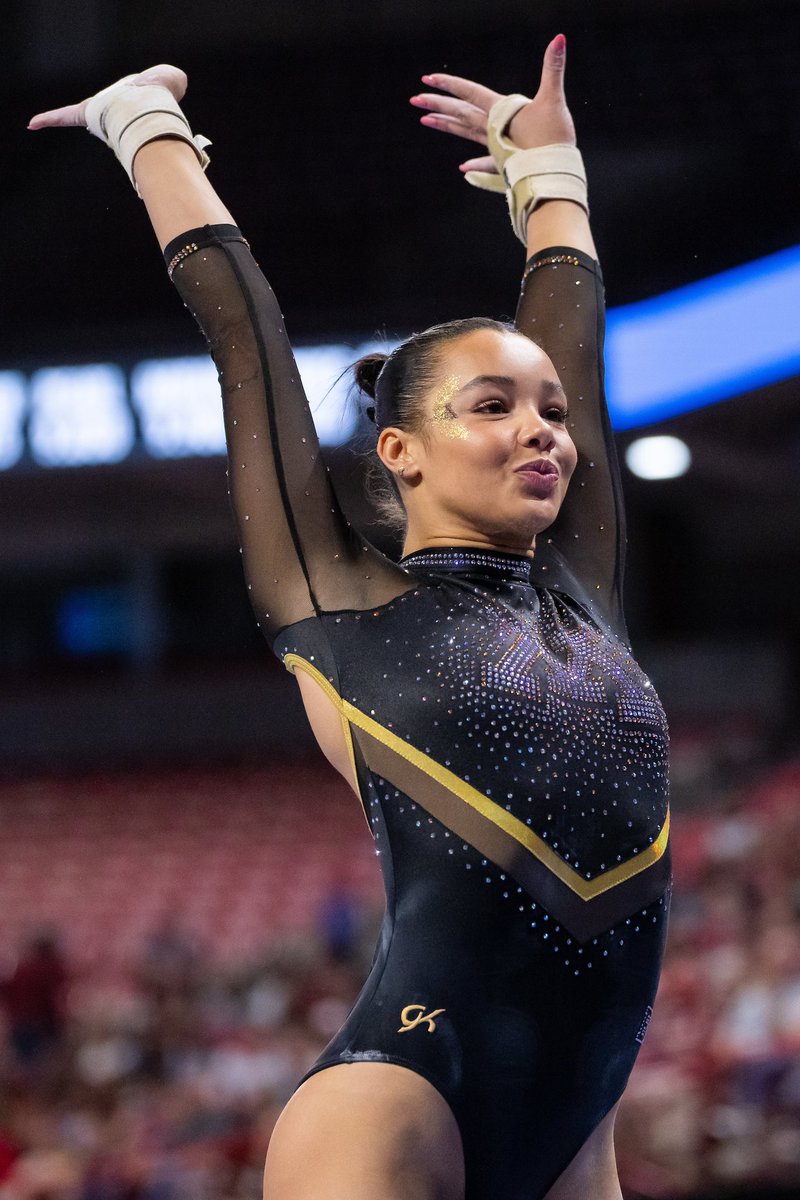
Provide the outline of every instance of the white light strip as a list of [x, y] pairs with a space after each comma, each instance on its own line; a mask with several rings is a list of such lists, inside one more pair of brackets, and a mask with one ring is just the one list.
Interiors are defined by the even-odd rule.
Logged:
[[353, 435], [358, 414], [354, 406], [348, 403], [348, 392], [349, 380], [346, 376], [347, 369], [360, 355], [360, 351], [341, 344], [297, 348], [296, 358], [321, 445], [333, 446], [345, 443]]
[[[218, 381], [214, 366], [205, 355], [186, 358], [150, 360], [138, 364], [131, 373], [131, 399], [139, 419], [145, 449], [155, 458], [221, 454], [225, 452], [225, 437]], [[359, 358], [378, 349], [388, 353], [394, 344], [369, 342], [354, 348], [342, 343], [297, 348], [295, 355], [318, 435], [323, 446], [342, 445], [354, 434], [358, 416], [355, 401], [350, 398], [348, 367]]]
[[134, 441], [134, 423], [127, 402], [124, 374], [119, 367], [99, 364], [79, 367], [48, 368], [36, 372], [31, 379], [29, 438], [31, 451], [35, 460], [44, 466], [73, 466], [118, 462], [130, 454]]
[[25, 380], [20, 372], [0, 372], [0, 470], [13, 466], [20, 458], [24, 450], [23, 425], [26, 402]]
[[155, 458], [216, 455], [225, 453], [225, 436], [218, 379], [213, 363], [205, 356], [144, 361], [135, 367], [131, 375], [131, 401], [138, 415], [145, 449]]

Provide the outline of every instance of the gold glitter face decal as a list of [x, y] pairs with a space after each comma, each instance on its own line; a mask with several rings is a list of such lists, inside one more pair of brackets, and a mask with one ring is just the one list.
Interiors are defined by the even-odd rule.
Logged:
[[437, 425], [444, 436], [461, 441], [469, 436], [466, 428], [458, 419], [452, 407], [452, 400], [460, 387], [460, 377], [453, 375], [447, 376], [438, 392], [434, 402], [432, 420]]

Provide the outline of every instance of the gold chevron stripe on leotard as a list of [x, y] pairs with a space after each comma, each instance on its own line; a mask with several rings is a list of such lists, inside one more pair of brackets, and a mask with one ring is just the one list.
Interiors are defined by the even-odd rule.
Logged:
[[[584, 878], [524, 823], [429, 756], [415, 748], [340, 696], [333, 686], [316, 667], [296, 654], [287, 654], [284, 660], [287, 669], [293, 672], [298, 668], [315, 680], [347, 721], [368, 735], [366, 743], [378, 743], [416, 768], [489, 821], [533, 856], [577, 896], [584, 901], [590, 901], [645, 871], [661, 859], [668, 845], [670, 820], [668, 811], [658, 838], [633, 858], [610, 869], [590, 880]], [[397, 782], [382, 770], [377, 770], [382, 774], [397, 786]]]

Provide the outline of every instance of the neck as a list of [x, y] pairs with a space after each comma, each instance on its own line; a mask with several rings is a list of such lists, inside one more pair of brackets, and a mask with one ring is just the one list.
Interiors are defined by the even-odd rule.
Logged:
[[486, 551], [496, 551], [501, 553], [534, 557], [535, 543], [521, 544], [517, 542], [507, 542], [483, 536], [474, 532], [470, 535], [447, 534], [426, 536], [413, 535], [410, 528], [403, 544], [403, 558], [422, 550], [453, 547], [460, 547]]

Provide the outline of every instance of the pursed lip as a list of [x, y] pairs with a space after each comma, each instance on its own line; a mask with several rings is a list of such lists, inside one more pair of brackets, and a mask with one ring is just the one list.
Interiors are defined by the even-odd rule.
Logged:
[[559, 472], [556, 466], [551, 460], [543, 458], [538, 458], [522, 465], [515, 470], [519, 473], [536, 473], [545, 476], [553, 475], [557, 476]]

